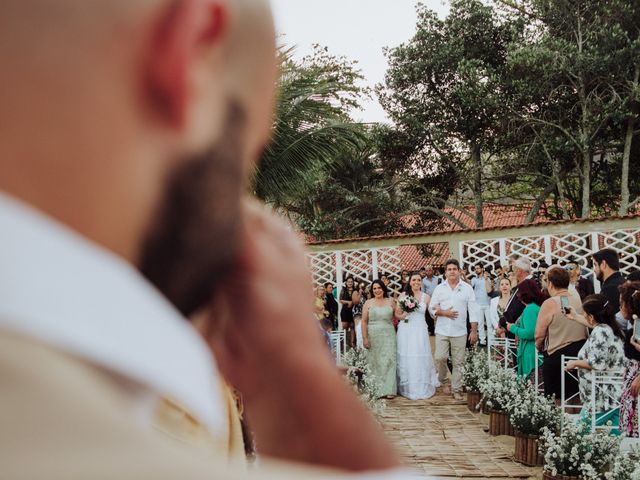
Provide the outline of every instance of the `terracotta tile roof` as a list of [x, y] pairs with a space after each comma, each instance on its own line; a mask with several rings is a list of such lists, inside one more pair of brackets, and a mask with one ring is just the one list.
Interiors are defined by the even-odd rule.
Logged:
[[[321, 241], [307, 241], [307, 245], [325, 245], [374, 240], [397, 239], [434, 236], [449, 232], [479, 232], [489, 230], [498, 230], [510, 228], [518, 228], [533, 225], [552, 225], [569, 223], [582, 224], [611, 219], [640, 218], [640, 212], [624, 216], [613, 216], [582, 219], [558, 220], [548, 220], [544, 218], [536, 218], [532, 224], [528, 225], [523, 224], [528, 212], [523, 205], [489, 205], [484, 207], [490, 209], [485, 216], [485, 225], [481, 228], [464, 228], [447, 220], [444, 227], [437, 230], [402, 234], [381, 235]], [[465, 224], [473, 223], [469, 217], [456, 211], [454, 216], [461, 215]], [[468, 211], [473, 212], [471, 206]]]
[[406, 270], [415, 271], [427, 265], [438, 266], [443, 266], [445, 263], [451, 256], [449, 249], [449, 245], [445, 243], [430, 244], [431, 252], [425, 257], [417, 245], [403, 245], [399, 247], [400, 253], [401, 268]]

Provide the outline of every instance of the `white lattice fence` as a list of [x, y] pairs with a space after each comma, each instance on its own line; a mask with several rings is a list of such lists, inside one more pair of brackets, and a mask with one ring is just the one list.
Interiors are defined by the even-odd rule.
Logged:
[[594, 250], [592, 247], [593, 240], [591, 234], [587, 233], [581, 234], [571, 234], [550, 236], [550, 244], [551, 248], [549, 264], [557, 263], [561, 260], [565, 260], [571, 256], [583, 267], [589, 267], [591, 260], [591, 256]]
[[524, 256], [533, 261], [545, 260], [549, 265], [572, 257], [578, 261], [583, 268], [591, 268], [591, 258], [594, 253], [603, 248], [612, 248], [620, 253], [621, 270], [625, 275], [636, 269], [640, 269], [640, 229], [631, 229], [606, 232], [589, 232], [482, 240], [461, 242], [460, 247], [461, 262], [465, 268], [470, 268], [478, 262], [486, 265], [506, 262], [512, 255]]
[[324, 253], [315, 253], [307, 255], [310, 270], [312, 274], [312, 278], [314, 285], [323, 285], [328, 282], [335, 283], [336, 281], [336, 257], [335, 252], [330, 252]]
[[339, 291], [346, 279], [350, 276], [357, 282], [369, 283], [383, 274], [387, 274], [391, 282], [391, 290], [396, 292], [400, 289], [399, 276], [401, 266], [400, 251], [399, 247], [389, 247], [391, 248], [366, 249], [310, 253], [307, 256], [314, 284], [323, 284], [329, 281], [337, 285]]
[[639, 243], [640, 229], [636, 230], [628, 230], [598, 233], [597, 235], [599, 248], [613, 248], [621, 253], [620, 262], [621, 271], [626, 274], [630, 273], [632, 270], [640, 268], [639, 247]]
[[385, 273], [389, 274], [390, 285], [389, 288], [394, 293], [398, 293], [401, 287], [399, 274], [401, 266], [400, 250], [398, 246], [393, 248], [376, 249], [375, 254], [377, 258], [377, 273], [376, 278], [378, 278], [380, 274]]

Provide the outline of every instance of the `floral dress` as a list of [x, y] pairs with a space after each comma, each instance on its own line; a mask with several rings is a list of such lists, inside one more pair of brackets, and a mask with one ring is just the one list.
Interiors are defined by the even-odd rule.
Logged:
[[[624, 344], [622, 340], [616, 336], [608, 325], [599, 324], [593, 330], [578, 354], [579, 360], [586, 360], [594, 371], [603, 372], [611, 372], [622, 371], [625, 365]], [[619, 406], [622, 390], [620, 385], [603, 385], [595, 391], [595, 408], [596, 414], [613, 411]], [[578, 369], [579, 389], [581, 401], [585, 405], [589, 405], [592, 389], [592, 376], [591, 371], [584, 369]]]

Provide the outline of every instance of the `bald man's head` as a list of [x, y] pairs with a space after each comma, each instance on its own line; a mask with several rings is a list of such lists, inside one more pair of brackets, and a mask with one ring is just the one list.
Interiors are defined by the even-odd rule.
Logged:
[[[0, 4], [0, 117], [0, 188], [38, 208], [136, 264], [185, 312], [197, 307], [205, 287], [224, 270], [224, 264], [231, 255], [240, 216], [240, 198], [249, 172], [267, 140], [270, 130], [276, 69], [274, 28], [267, 0], [3, 0]], [[185, 297], [199, 291], [195, 298]]]

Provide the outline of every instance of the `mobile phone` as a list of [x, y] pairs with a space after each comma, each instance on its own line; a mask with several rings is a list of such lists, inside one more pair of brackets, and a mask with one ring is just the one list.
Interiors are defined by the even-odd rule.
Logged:
[[640, 320], [636, 319], [634, 322], [633, 333], [633, 338], [634, 336], [636, 342], [640, 342]]
[[561, 296], [560, 298], [561, 304], [561, 309], [564, 314], [568, 314], [570, 311], [569, 299], [565, 296]]

